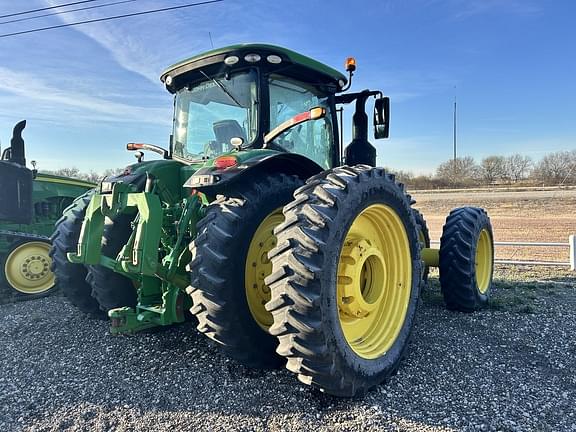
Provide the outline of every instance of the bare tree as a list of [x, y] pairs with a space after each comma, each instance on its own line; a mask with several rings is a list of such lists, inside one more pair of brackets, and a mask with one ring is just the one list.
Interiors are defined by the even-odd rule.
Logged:
[[385, 166], [386, 171], [392, 173], [396, 176], [396, 180], [402, 183], [406, 184], [410, 184], [414, 176], [411, 172], [402, 170], [397, 170], [392, 168], [386, 167]]
[[482, 176], [486, 184], [491, 184], [505, 177], [507, 172], [506, 167], [507, 160], [502, 156], [490, 156], [483, 159], [480, 166]]
[[94, 183], [98, 183], [103, 177], [102, 175], [92, 170], [88, 173], [82, 173], [81, 175], [84, 180], [89, 181]]
[[566, 183], [567, 180], [570, 179], [576, 169], [576, 151], [569, 152], [567, 151], [561, 151], [545, 155], [537, 164], [535, 168], [533, 177], [546, 184], [561, 184]]
[[74, 167], [68, 167], [66, 168], [61, 168], [53, 171], [47, 170], [42, 170], [44, 173], [56, 175], [64, 177], [79, 179], [84, 180], [91, 182], [96, 183], [100, 182], [104, 177], [113, 175], [117, 175], [123, 172], [125, 168], [116, 168], [106, 169], [103, 173], [99, 173], [93, 170], [87, 173], [81, 172], [78, 168]]
[[528, 156], [524, 156], [520, 154], [513, 154], [505, 159], [505, 169], [506, 175], [511, 181], [515, 183], [526, 178], [531, 170], [533, 163], [532, 159]]
[[115, 176], [120, 174], [124, 172], [125, 168], [111, 168], [107, 169], [103, 172], [102, 177]]
[[52, 172], [55, 175], [72, 178], [80, 178], [80, 171], [78, 168], [74, 167], [66, 167], [68, 168], [64, 168], [58, 169]]
[[436, 172], [437, 177], [446, 181], [453, 186], [458, 185], [466, 185], [475, 184], [481, 176], [480, 174], [481, 170], [476, 164], [473, 158], [467, 155], [466, 157], [453, 159], [446, 161], [439, 165]]

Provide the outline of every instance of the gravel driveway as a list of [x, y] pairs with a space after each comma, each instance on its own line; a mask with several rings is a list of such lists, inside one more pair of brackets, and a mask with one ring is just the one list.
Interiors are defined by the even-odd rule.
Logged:
[[444, 310], [435, 279], [431, 289], [424, 294], [410, 352], [398, 375], [360, 400], [345, 400], [329, 397], [300, 384], [289, 371], [252, 371], [222, 356], [216, 347], [189, 324], [131, 337], [111, 337], [106, 323], [87, 319], [58, 297], [0, 306], [0, 431], [23, 430], [136, 430], [377, 430], [435, 431], [470, 430], [576, 431], [576, 286], [574, 274], [530, 269], [521, 271], [499, 268], [494, 301], [488, 310], [474, 314], [455, 313]]

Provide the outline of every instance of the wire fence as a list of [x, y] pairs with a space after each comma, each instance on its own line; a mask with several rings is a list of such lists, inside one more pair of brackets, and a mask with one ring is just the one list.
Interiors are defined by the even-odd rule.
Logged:
[[[570, 235], [567, 242], [510, 242], [506, 241], [498, 242], [494, 242], [495, 246], [533, 247], [543, 247], [564, 248], [568, 248], [569, 252], [569, 261], [564, 261], [513, 260], [505, 259], [495, 259], [495, 263], [501, 264], [522, 265], [553, 266], [570, 267], [570, 271], [576, 271], [576, 235]], [[439, 245], [440, 241], [431, 241], [431, 244]]]

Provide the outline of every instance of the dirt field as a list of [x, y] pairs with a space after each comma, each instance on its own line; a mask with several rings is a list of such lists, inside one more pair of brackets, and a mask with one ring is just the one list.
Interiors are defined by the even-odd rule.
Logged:
[[[576, 190], [555, 190], [551, 191], [530, 191], [512, 192], [508, 191], [452, 192], [430, 192], [412, 193], [417, 202], [415, 206], [424, 214], [433, 240], [439, 240], [445, 219], [451, 208], [463, 206], [476, 206], [485, 208], [490, 215], [494, 230], [495, 241], [560, 242], [567, 242], [569, 234], [576, 234]], [[518, 259], [568, 261], [568, 248], [514, 247], [498, 247], [496, 251], [499, 259]]]

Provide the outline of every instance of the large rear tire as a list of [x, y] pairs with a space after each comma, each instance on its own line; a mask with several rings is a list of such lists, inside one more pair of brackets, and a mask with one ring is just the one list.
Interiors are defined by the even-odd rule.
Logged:
[[485, 306], [488, 302], [491, 292], [493, 273], [494, 254], [492, 229], [489, 217], [484, 209], [472, 207], [463, 207], [451, 211], [444, 226], [441, 240], [439, 256], [440, 283], [445, 302], [449, 309], [465, 312], [472, 312]]
[[220, 196], [208, 206], [205, 217], [198, 223], [198, 235], [190, 244], [192, 259], [190, 265], [191, 285], [187, 290], [193, 301], [192, 313], [199, 321], [198, 330], [220, 344], [229, 355], [249, 367], [262, 368], [279, 367], [283, 361], [275, 352], [277, 341], [267, 330], [272, 323], [272, 315], [263, 307], [270, 297], [269, 290], [263, 279], [271, 272], [271, 266], [267, 254], [277, 242], [272, 230], [283, 221], [282, 207], [292, 200], [294, 190], [304, 183], [296, 177], [279, 174], [258, 178], [257, 182], [252, 180], [238, 185], [230, 196]]
[[298, 375], [299, 380], [335, 396], [358, 396], [395, 374], [407, 349], [419, 299], [421, 279], [421, 264], [417, 229], [410, 206], [410, 197], [405, 193], [403, 185], [396, 183], [393, 175], [385, 173], [384, 169], [358, 165], [328, 170], [309, 179], [306, 184], [295, 192], [295, 200], [284, 207], [285, 222], [276, 229], [278, 244], [270, 253], [273, 271], [267, 280], [273, 295], [267, 306], [275, 321], [269, 332], [279, 338], [278, 353], [287, 358], [287, 368]]
[[67, 253], [76, 251], [82, 225], [86, 210], [95, 190], [91, 190], [75, 199], [71, 206], [64, 210], [63, 215], [56, 223], [56, 228], [51, 238], [52, 246], [50, 253], [52, 260], [51, 268], [56, 278], [56, 282], [60, 287], [64, 296], [81, 311], [93, 317], [103, 319], [107, 317], [100, 309], [97, 301], [91, 295], [92, 287], [86, 282], [87, 270], [84, 265], [70, 263], [67, 258]]

